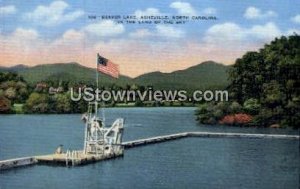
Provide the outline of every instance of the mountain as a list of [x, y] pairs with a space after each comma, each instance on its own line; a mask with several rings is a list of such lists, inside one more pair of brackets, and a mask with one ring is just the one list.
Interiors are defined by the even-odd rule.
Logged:
[[0, 72], [1, 70], [4, 71], [16, 72], [27, 69], [28, 68], [30, 67], [22, 64], [19, 64], [11, 67], [4, 67], [0, 66]]
[[[95, 69], [86, 67], [74, 62], [69, 63], [64, 63], [46, 64], [29, 67], [13, 66], [15, 67], [6, 68], [0, 67], [0, 71], [12, 71], [17, 73], [21, 75], [28, 83], [33, 84], [42, 81], [68, 81], [72, 83], [76, 83], [95, 84], [95, 77], [96, 71]], [[121, 75], [119, 79], [112, 78], [103, 74], [99, 73], [100, 75], [99, 83], [101, 84], [108, 85], [114, 83], [118, 85], [124, 85], [130, 81], [129, 77]]]
[[151, 85], [157, 88], [162, 89], [187, 89], [185, 90], [193, 89], [197, 89], [218, 88], [223, 87], [228, 84], [227, 77], [228, 79], [227, 71], [229, 67], [212, 61], [207, 61], [183, 70], [176, 71], [169, 73], [153, 72], [141, 75], [141, 76], [134, 78], [134, 82], [144, 85]]
[[[100, 77], [99, 81], [100, 85], [110, 85], [114, 83], [117, 85], [122, 86], [134, 84], [146, 86], [154, 86], [155, 89], [183, 89], [188, 90], [224, 87], [228, 84], [227, 77], [227, 71], [229, 67], [212, 61], [207, 61], [186, 69], [172, 72], [171, 73], [153, 72], [144, 74], [134, 78], [121, 75], [119, 79], [115, 79], [100, 73]], [[0, 71], [13, 71], [23, 76], [26, 81], [31, 84], [34, 84], [40, 81], [68, 81], [72, 83], [76, 83], [95, 84], [95, 69], [86, 67], [74, 62], [69, 63], [64, 63], [46, 64], [29, 67], [23, 65], [19, 65], [8, 68], [0, 67]]]

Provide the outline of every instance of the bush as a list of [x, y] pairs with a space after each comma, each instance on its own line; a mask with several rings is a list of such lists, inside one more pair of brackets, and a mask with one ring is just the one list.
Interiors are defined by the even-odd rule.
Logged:
[[229, 113], [235, 114], [236, 113], [240, 113], [242, 111], [242, 107], [239, 103], [234, 101], [234, 103], [233, 101], [229, 107]]
[[258, 114], [259, 110], [260, 110], [261, 106], [258, 101], [257, 99], [251, 98], [247, 100], [246, 100], [243, 105], [243, 110], [247, 113], [252, 114], [250, 115], [254, 115]]
[[220, 124], [233, 125], [246, 125], [250, 123], [253, 119], [253, 117], [252, 116], [247, 114], [239, 113], [240, 114], [227, 115], [220, 120], [219, 122]]

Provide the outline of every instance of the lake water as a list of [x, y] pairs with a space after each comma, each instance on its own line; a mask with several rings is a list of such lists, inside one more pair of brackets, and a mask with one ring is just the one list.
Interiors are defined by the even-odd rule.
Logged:
[[[186, 138], [168, 142], [127, 149], [123, 158], [120, 158], [72, 168], [37, 165], [0, 172], [0, 189], [7, 189], [22, 188], [29, 189], [42, 188], [49, 189], [56, 188], [73, 189], [126, 188], [234, 188], [252, 188], [256, 189], [267, 188], [275, 189], [280, 188], [299, 188], [299, 141], [293, 140], [263, 139], [196, 138]], [[3, 159], [52, 153], [59, 144], [64, 144], [64, 148], [77, 149], [82, 149], [84, 125], [80, 120], [81, 115], [0, 115], [0, 159]], [[126, 121], [124, 135], [124, 141], [160, 135], [191, 131], [230, 132], [292, 134], [298, 134], [297, 130], [277, 129], [245, 128], [222, 126], [213, 126], [199, 125], [194, 119], [194, 108], [114, 108], [105, 110], [106, 122], [111, 123], [116, 117], [123, 117]]]

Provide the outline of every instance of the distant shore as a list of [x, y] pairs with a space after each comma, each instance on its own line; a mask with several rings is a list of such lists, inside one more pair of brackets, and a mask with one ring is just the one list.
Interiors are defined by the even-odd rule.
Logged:
[[[191, 107], [195, 107], [196, 109], [197, 105], [195, 104], [189, 103], [185, 103], [181, 104], [177, 103], [170, 104], [170, 103], [162, 105], [161, 104], [159, 105], [151, 104], [139, 106], [134, 103], [116, 103], [114, 106], [110, 105], [101, 106], [100, 108], [161, 108], [165, 107], [168, 108], [172, 107], [177, 108], [183, 107], [181, 108]], [[53, 112], [37, 112], [31, 113], [25, 112], [23, 108], [24, 104], [14, 104], [13, 107], [13, 111], [9, 112], [10, 113], [0, 114], [0, 115], [11, 114], [72, 114], [76, 113], [80, 114], [80, 112], [68, 112], [61, 113]], [[81, 112], [81, 113], [85, 113], [83, 112]], [[99, 104], [101, 104], [100, 102]]]

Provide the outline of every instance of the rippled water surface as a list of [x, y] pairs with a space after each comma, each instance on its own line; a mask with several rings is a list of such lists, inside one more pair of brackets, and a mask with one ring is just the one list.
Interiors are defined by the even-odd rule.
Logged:
[[[173, 141], [134, 148], [125, 150], [125, 157], [72, 168], [37, 165], [0, 172], [0, 188], [33, 188], [42, 188], [49, 189], [53, 188], [78, 189], [87, 188], [91, 189], [106, 188], [244, 188], [299, 188], [299, 141], [291, 140], [265, 139], [201, 138], [186, 138]], [[58, 144], [64, 144], [65, 148], [76, 149], [81, 149], [83, 145], [83, 135], [84, 125], [80, 120], [80, 114], [71, 115], [0, 115], [0, 159], [5, 159], [18, 157], [53, 153]], [[105, 109], [106, 123], [111, 123], [117, 116], [126, 118], [124, 141], [160, 135], [191, 131], [263, 133], [298, 134], [296, 130], [278, 129], [244, 128], [223, 126], [214, 126], [198, 125], [194, 119], [194, 108], [115, 108], [113, 109]]]

